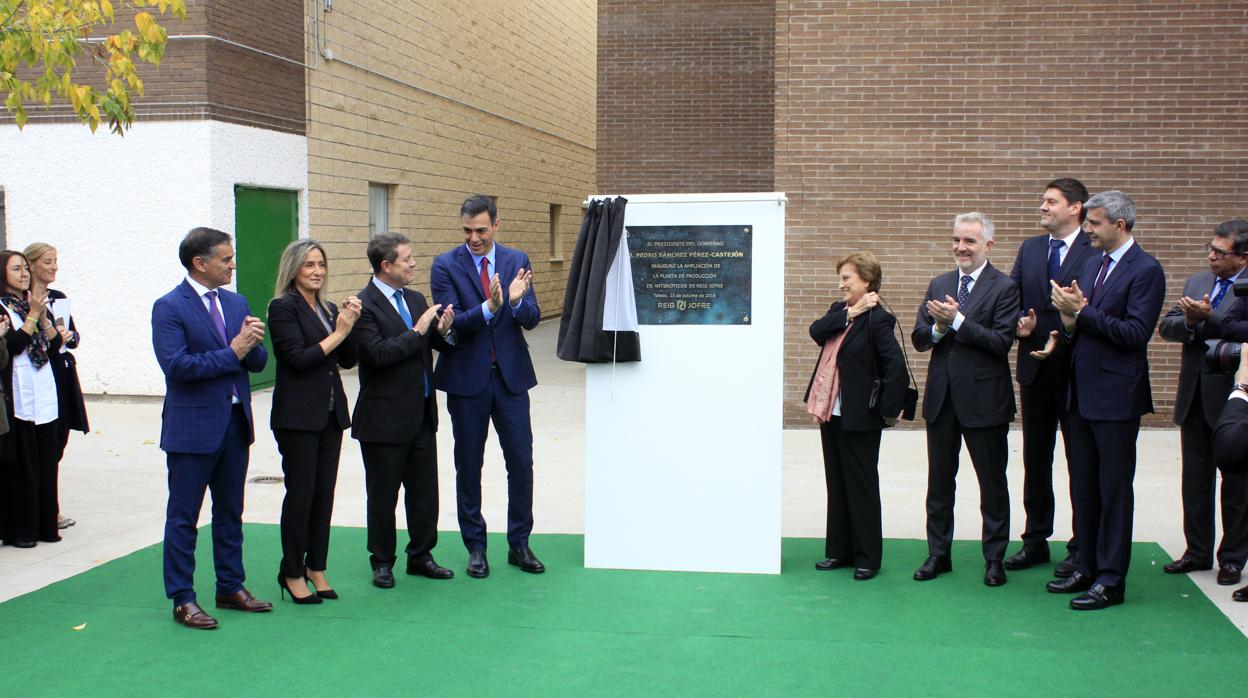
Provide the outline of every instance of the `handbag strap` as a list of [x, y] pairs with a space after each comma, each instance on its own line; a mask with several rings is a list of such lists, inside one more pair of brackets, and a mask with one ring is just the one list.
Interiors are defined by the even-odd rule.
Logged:
[[[917, 382], [915, 378], [909, 362], [908, 353], [905, 348], [904, 338], [900, 334], [900, 324], [897, 320], [897, 315], [881, 297], [880, 302], [889, 313], [893, 315], [895, 321], [894, 326], [894, 332], [899, 340], [899, 345], [903, 354], [904, 365], [905, 365], [910, 382], [910, 386], [917, 390]], [[874, 343], [872, 343], [873, 348], [874, 350]]]

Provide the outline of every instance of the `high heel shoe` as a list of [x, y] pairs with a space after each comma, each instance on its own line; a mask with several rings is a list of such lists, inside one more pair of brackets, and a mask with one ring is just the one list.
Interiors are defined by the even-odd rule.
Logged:
[[305, 579], [312, 587], [316, 596], [322, 599], [329, 600], [335, 600], [339, 599], [339, 596], [333, 588], [325, 590], [316, 589], [315, 584], [309, 577], [305, 577]]
[[286, 594], [289, 593], [292, 601], [296, 604], [319, 604], [323, 602], [320, 596], [313, 594], [303, 597], [297, 597], [290, 589], [283, 575], [279, 572], [278, 579], [278, 583], [281, 590], [281, 594], [283, 601]]

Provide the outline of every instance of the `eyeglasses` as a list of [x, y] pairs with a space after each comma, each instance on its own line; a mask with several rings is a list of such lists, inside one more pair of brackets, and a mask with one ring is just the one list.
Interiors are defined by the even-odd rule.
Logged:
[[1232, 251], [1227, 251], [1221, 250], [1213, 246], [1212, 243], [1206, 243], [1204, 247], [1207, 253], [1212, 254], [1219, 260], [1228, 256], [1243, 256], [1243, 253], [1239, 253]]

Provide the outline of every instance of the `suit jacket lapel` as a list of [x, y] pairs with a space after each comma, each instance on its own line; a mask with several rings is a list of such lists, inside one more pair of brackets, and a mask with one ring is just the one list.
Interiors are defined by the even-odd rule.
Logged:
[[[1231, 307], [1235, 306], [1235, 300], [1232, 287], [1228, 287], [1219, 306], [1212, 313], [1213, 317], [1220, 319], [1228, 313]], [[1217, 277], [1211, 272], [1207, 272], [1208, 277], [1206, 291], [1209, 296], [1211, 301], [1216, 290], [1216, 283]], [[1246, 276], [1242, 273], [1241, 276]]]
[[384, 319], [393, 325], [402, 326], [404, 322], [391, 300], [374, 284], [371, 278], [364, 291], [365, 300], [370, 300], [375, 307], [374, 311], [380, 320]]
[[[318, 314], [306, 301], [301, 295], [295, 295], [293, 299], [300, 308], [299, 312], [302, 316], [304, 320], [304, 324], [309, 324], [312, 329], [313, 336], [319, 341], [328, 336], [329, 332], [327, 332]], [[336, 314], [331, 311], [329, 320], [331, 329], [336, 319]]]
[[[475, 289], [479, 300], [478, 302], [484, 302], [486, 298], [480, 279], [480, 268], [476, 266], [473, 256], [466, 247], [460, 246], [456, 252], [461, 269], [467, 274], [471, 282], [471, 286]], [[490, 270], [491, 275], [497, 271], [495, 268]], [[495, 254], [495, 260], [497, 261], [499, 255]]]
[[[987, 262], [977, 281], [973, 284], [965, 305], [958, 309], [964, 316], [969, 317], [970, 311], [979, 303], [980, 299], [987, 295], [988, 289], [995, 281], [995, 268]], [[960, 278], [961, 274], [959, 271], [958, 275]]]
[[[1093, 293], [1094, 297], [1093, 305], [1099, 307], [1102, 301], [1114, 285], [1126, 275], [1126, 270], [1133, 262], [1138, 253], [1138, 243], [1133, 243], [1130, 249], [1125, 252], [1119, 262], [1112, 263], [1107, 271], [1108, 276], [1103, 282], [1100, 290]], [[1099, 265], [1096, 275], [1099, 276]], [[1093, 284], [1097, 277], [1093, 276]]]
[[[184, 299], [190, 307], [191, 316], [200, 318], [206, 332], [220, 347], [225, 347], [229, 344], [222, 344], [219, 337], [209, 312], [205, 306], [203, 300], [189, 283], [184, 280], [181, 286]], [[225, 316], [220, 292], [218, 293], [218, 308], [222, 310], [224, 320]], [[229, 336], [228, 328], [230, 324], [226, 320], [227, 340]]]
[[[1062, 263], [1059, 269], [1059, 284], [1063, 286], [1069, 286], [1072, 280], [1078, 277], [1082, 271], [1086, 260], [1086, 253], [1089, 248], [1089, 240], [1087, 235], [1081, 231], [1076, 236], [1075, 240]], [[1045, 276], [1047, 276], [1047, 258], [1046, 261], [1046, 271]]]

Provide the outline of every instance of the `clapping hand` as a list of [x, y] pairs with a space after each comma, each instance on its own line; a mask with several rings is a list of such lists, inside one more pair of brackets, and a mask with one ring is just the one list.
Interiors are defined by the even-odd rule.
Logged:
[[358, 319], [361, 311], [361, 304], [358, 298], [354, 295], [349, 297], [340, 304], [339, 311], [336, 322], [336, 330], [345, 334], [350, 332]]
[[426, 334], [433, 323], [439, 311], [443, 306], [439, 304], [435, 304], [427, 308], [417, 320], [413, 328], [417, 333], [422, 335]]
[[927, 302], [926, 307], [927, 311], [932, 317], [939, 329], [947, 332], [955, 319], [960, 307], [956, 300], [946, 294], [944, 302], [933, 299]]
[[488, 301], [490, 313], [497, 313], [503, 304], [501, 283], [498, 274], [493, 274], [491, 278], [490, 287], [490, 295]]
[[1211, 317], [1213, 309], [1207, 293], [1202, 299], [1198, 300], [1192, 299], [1185, 296], [1180, 298], [1178, 302], [1178, 307], [1184, 316], [1186, 325], [1193, 326]]
[[1017, 322], [1016, 333], [1016, 337], [1023, 338], [1029, 337], [1036, 327], [1037, 319], [1034, 309], [1029, 309], [1027, 315], [1020, 317]]
[[531, 285], [532, 272], [522, 267], [517, 274], [509, 286], [508, 295], [511, 305], [514, 307], [518, 306], [527, 292]]
[[453, 304], [447, 304], [439, 317], [438, 330], [441, 335], [445, 337], [451, 330], [454, 318], [454, 313]]
[[240, 360], [257, 345], [263, 342], [265, 326], [256, 316], [246, 316], [239, 331], [230, 343], [230, 347]]
[[1033, 351], [1029, 353], [1030, 356], [1039, 360], [1046, 360], [1056, 350], [1058, 342], [1058, 330], [1052, 330], [1044, 347], [1040, 350]]
[[1062, 287], [1055, 281], [1051, 281], [1051, 301], [1062, 317], [1063, 325], [1068, 331], [1073, 329], [1075, 324], [1075, 315], [1087, 305], [1087, 301], [1076, 280], [1070, 287]]

